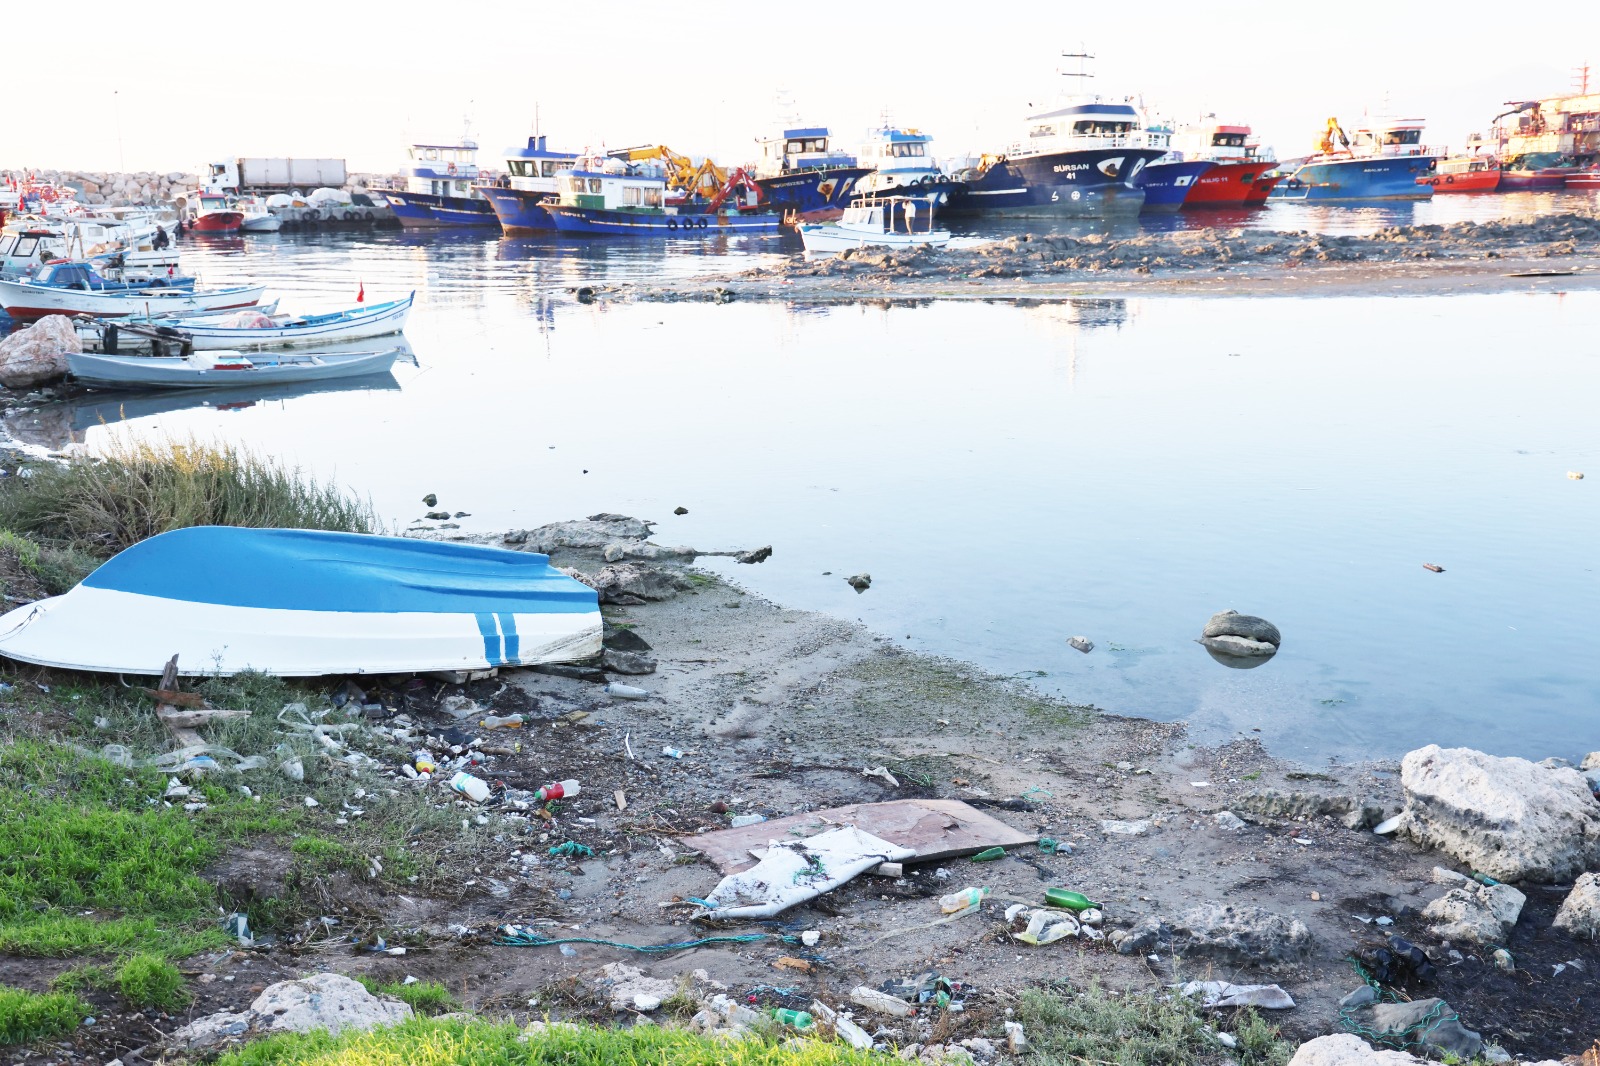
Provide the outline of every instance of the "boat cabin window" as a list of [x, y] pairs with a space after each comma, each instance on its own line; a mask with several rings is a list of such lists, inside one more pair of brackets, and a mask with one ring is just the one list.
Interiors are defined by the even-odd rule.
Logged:
[[439, 161], [439, 151], [436, 149], [427, 149], [424, 154], [424, 158], [429, 161]]
[[1215, 133], [1211, 145], [1221, 147], [1245, 147], [1246, 134], [1230, 133]]
[[16, 241], [15, 247], [9, 253], [19, 257], [30, 257], [35, 253], [38, 243], [38, 238], [29, 236], [19, 236]]
[[887, 146], [890, 155], [897, 158], [924, 157], [926, 153], [926, 145], [920, 141], [913, 143], [895, 143]]
[[623, 188], [623, 206], [643, 206], [643, 187], [629, 186]]
[[581, 177], [564, 179], [563, 184], [567, 191], [573, 193], [584, 193], [586, 186], [585, 179]]
[[1099, 136], [1117, 136], [1124, 135], [1130, 132], [1132, 125], [1130, 121], [1085, 120], [1074, 123], [1073, 132], [1080, 135]]
[[573, 161], [547, 160], [542, 162], [542, 172], [545, 177], [552, 177], [564, 170], [570, 170], [574, 165]]
[[603, 186], [602, 178], [588, 178], [588, 191], [593, 194], [597, 194], [602, 192]]
[[1413, 145], [1420, 144], [1422, 130], [1418, 129], [1409, 129], [1405, 130], [1383, 130], [1381, 141], [1382, 145]]
[[1054, 125], [1047, 124], [1035, 126], [1030, 130], [1030, 137], [1044, 137], [1053, 136], [1057, 134], [1059, 128]]
[[509, 172], [511, 176], [528, 176], [528, 166], [527, 162], [519, 160], [508, 160], [507, 163]]
[[457, 181], [455, 184], [457, 194], [465, 196], [470, 195], [470, 182], [466, 181]]
[[827, 152], [827, 142], [825, 138], [813, 138], [809, 139], [797, 139], [788, 141], [784, 150], [789, 154], [822, 153]]

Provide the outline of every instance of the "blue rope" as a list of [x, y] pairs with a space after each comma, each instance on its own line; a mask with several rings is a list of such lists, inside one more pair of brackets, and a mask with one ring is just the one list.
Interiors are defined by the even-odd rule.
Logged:
[[655, 945], [638, 945], [596, 938], [549, 938], [523, 926], [505, 925], [498, 928], [494, 944], [501, 946], [540, 947], [570, 944], [591, 944], [647, 953], [669, 953], [692, 948], [721, 944], [748, 944], [771, 940], [787, 944], [800, 943], [799, 938], [785, 934], [763, 933], [726, 936], [715, 936], [686, 941]]

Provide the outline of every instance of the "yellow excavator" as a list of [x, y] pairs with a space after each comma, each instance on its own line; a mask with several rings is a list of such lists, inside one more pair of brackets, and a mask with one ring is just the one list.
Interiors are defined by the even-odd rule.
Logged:
[[1334, 150], [1335, 138], [1347, 151], [1350, 147], [1351, 141], [1340, 125], [1336, 117], [1330, 117], [1327, 121], [1326, 127], [1318, 144], [1319, 151], [1324, 154], [1331, 154]]
[[655, 145], [613, 150], [608, 152], [609, 156], [631, 162], [658, 160], [666, 168], [668, 188], [690, 197], [713, 198], [727, 187], [729, 174], [708, 158], [698, 165], [689, 157], [676, 152], [664, 145]]

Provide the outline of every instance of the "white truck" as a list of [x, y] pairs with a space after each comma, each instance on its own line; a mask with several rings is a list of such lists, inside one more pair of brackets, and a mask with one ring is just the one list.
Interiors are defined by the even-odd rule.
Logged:
[[303, 192], [322, 187], [337, 189], [346, 184], [348, 178], [345, 159], [271, 158], [258, 157], [232, 159], [209, 164], [208, 186], [219, 191], [250, 191], [273, 192], [296, 190]]

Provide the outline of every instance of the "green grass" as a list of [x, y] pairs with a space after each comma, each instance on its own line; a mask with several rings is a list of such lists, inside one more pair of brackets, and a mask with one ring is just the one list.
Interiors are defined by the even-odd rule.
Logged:
[[674, 1027], [646, 1026], [622, 1030], [583, 1025], [553, 1025], [542, 1032], [526, 1034], [515, 1025], [470, 1021], [417, 1019], [392, 1028], [330, 1037], [325, 1032], [268, 1037], [221, 1057], [215, 1066], [886, 1066], [899, 1061], [887, 1055], [856, 1051], [842, 1044], [816, 1040], [785, 1047], [772, 1037], [760, 1036], [734, 1042], [705, 1037]]
[[[1177, 996], [1110, 992], [1094, 985], [1079, 989], [1058, 985], [1024, 992], [1016, 1017], [1024, 1025], [1029, 1044], [1025, 1056], [1030, 1066], [1080, 1066], [1084, 1061], [1119, 1066], [1187, 1066], [1217, 1059], [1223, 1053], [1242, 1066], [1285, 1066], [1294, 1048], [1280, 1037], [1276, 1029], [1249, 1008], [1210, 1016], [1192, 1002]], [[1238, 1048], [1229, 1053], [1206, 1028], [1234, 1032]]]
[[419, 981], [408, 984], [401, 982], [379, 983], [366, 975], [354, 975], [354, 979], [364, 986], [372, 994], [396, 998], [410, 1005], [418, 1014], [431, 1016], [446, 1013], [457, 1009], [459, 1005], [442, 983], [431, 981]]
[[151, 954], [139, 954], [127, 958], [116, 972], [115, 979], [117, 989], [127, 1003], [136, 1008], [157, 1008], [170, 1011], [182, 1006], [190, 1000], [182, 975], [176, 966], [159, 956]]
[[69, 590], [98, 565], [99, 560], [81, 551], [44, 546], [9, 530], [0, 529], [0, 573], [16, 573], [36, 581], [48, 595], [59, 595]]
[[74, 1030], [91, 1009], [74, 994], [62, 992], [41, 994], [0, 985], [0, 1046], [26, 1044], [62, 1036]]
[[32, 468], [32, 477], [8, 479], [0, 491], [0, 527], [106, 556], [156, 534], [190, 526], [215, 525], [336, 530], [371, 533], [383, 528], [372, 505], [335, 485], [310, 479], [302, 472], [230, 444], [201, 441], [197, 438], [139, 441], [119, 435], [96, 456], [79, 455], [65, 463], [42, 464]]

